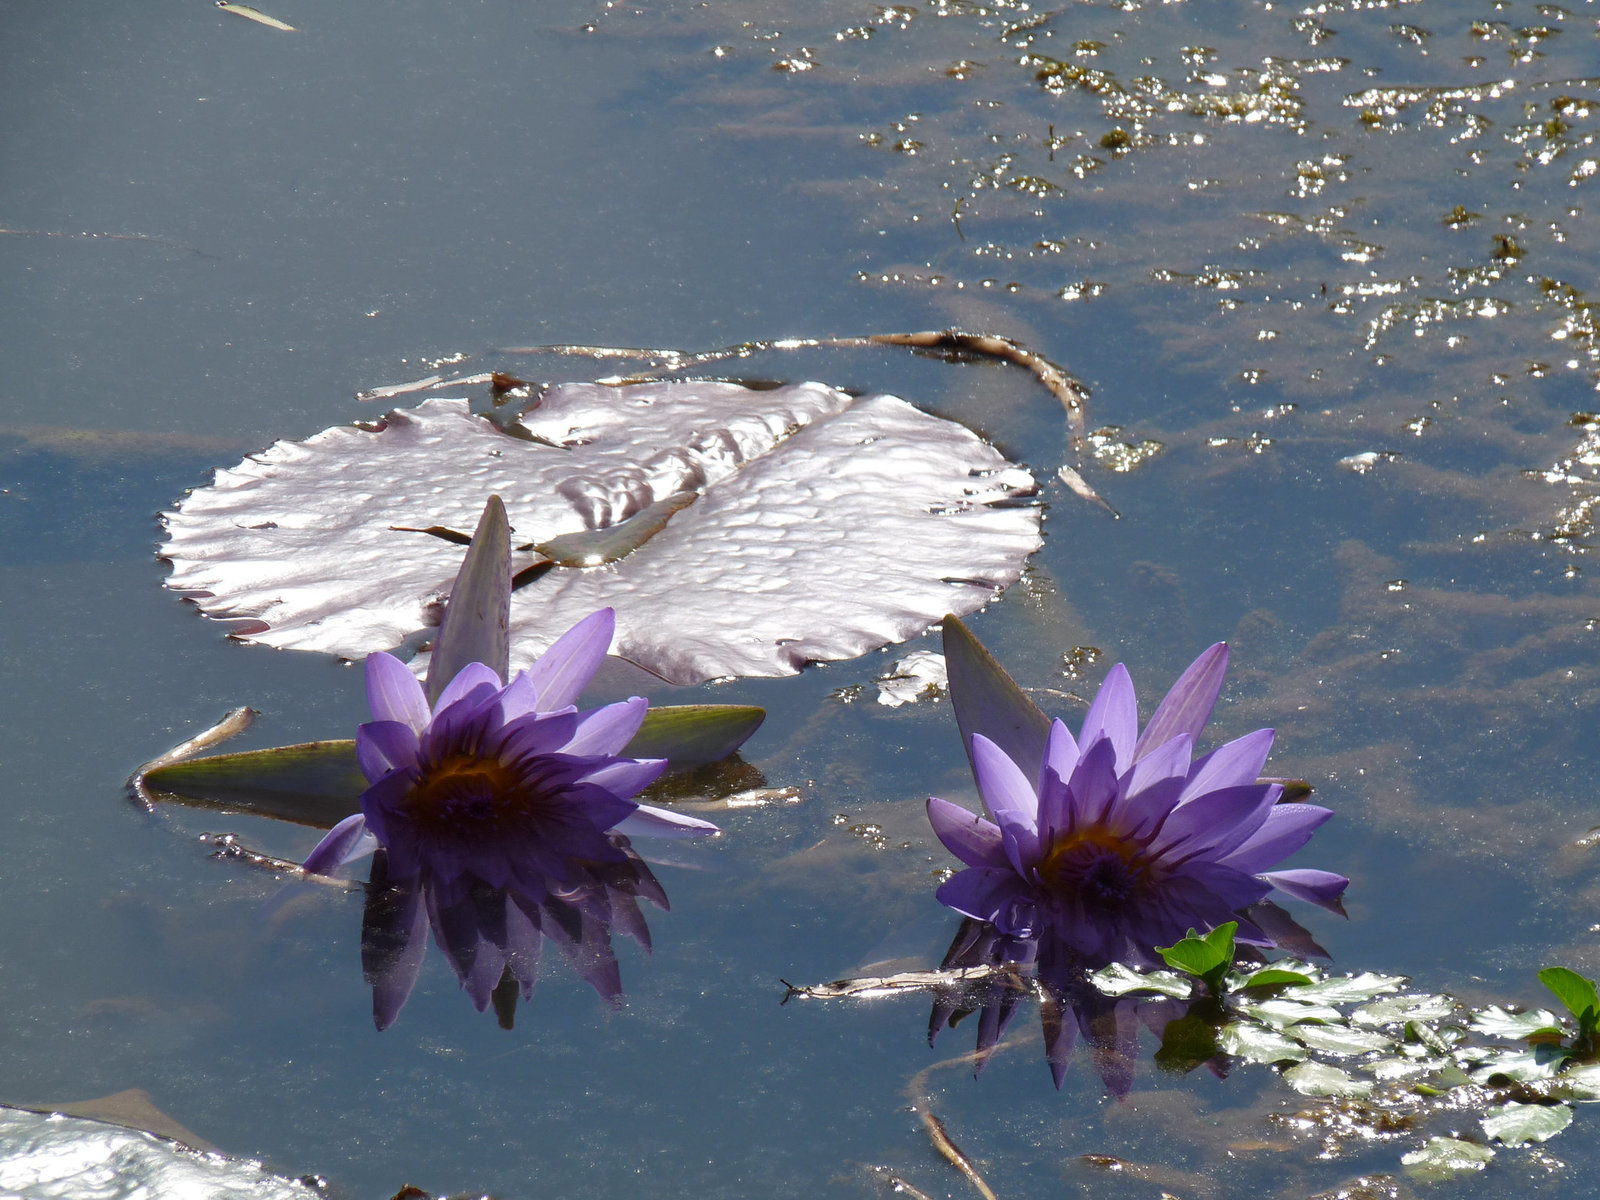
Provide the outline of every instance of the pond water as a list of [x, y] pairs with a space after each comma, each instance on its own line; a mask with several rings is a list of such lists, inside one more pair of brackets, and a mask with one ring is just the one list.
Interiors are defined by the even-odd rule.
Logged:
[[[727, 836], [660, 856], [672, 911], [652, 915], [653, 954], [622, 950], [627, 1005], [615, 1013], [556, 961], [509, 1033], [473, 1011], [436, 954], [398, 1024], [375, 1033], [359, 968], [360, 898], [330, 892], [272, 912], [273, 876], [209, 856], [197, 833], [228, 829], [271, 853], [303, 857], [316, 835], [216, 813], [144, 812], [123, 796], [129, 771], [243, 703], [262, 714], [241, 747], [348, 735], [366, 714], [358, 673], [323, 657], [234, 645], [161, 586], [156, 513], [267, 442], [377, 415], [355, 392], [428, 374], [442, 360], [550, 379], [610, 369], [506, 352], [548, 342], [703, 349], [749, 340], [960, 327], [1018, 337], [1090, 385], [1089, 445], [1074, 447], [1060, 407], [1022, 371], [880, 349], [767, 353], [731, 373], [889, 391], [974, 428], [1041, 479], [1047, 541], [1022, 580], [971, 625], [1041, 703], [1075, 723], [1104, 670], [1124, 660], [1151, 701], [1204, 646], [1226, 637], [1234, 666], [1211, 735], [1278, 728], [1271, 770], [1308, 779], [1337, 815], [1301, 858], [1349, 874], [1348, 921], [1295, 905], [1339, 970], [1389, 972], [1475, 1003], [1545, 1004], [1533, 973], [1551, 962], [1600, 971], [1592, 826], [1600, 787], [1600, 597], [1590, 576], [1600, 377], [1594, 188], [1600, 187], [1600, 13], [1593, 4], [1469, 3], [855, 3], [280, 3], [287, 33], [205, 3], [12, 5], [0, 74], [0, 594], [6, 833], [0, 841], [0, 1033], [8, 1050], [0, 1101], [48, 1107], [140, 1087], [168, 1117], [228, 1153], [327, 1178], [333, 1194], [647, 1195], [876, 1195], [897, 1176], [932, 1196], [977, 1194], [934, 1152], [913, 1103], [932, 1107], [999, 1196], [1227, 1196], [1568, 1194], [1599, 1167], [1585, 1107], [1567, 1135], [1437, 1184], [1404, 1176], [1415, 1134], [1324, 1140], [1269, 1118], [1310, 1106], [1267, 1068], [1165, 1075], [1144, 1056], [1130, 1097], [1113, 1101], [1083, 1061], [1054, 1089], [1030, 1011], [975, 1082], [966, 1025], [927, 1047], [927, 997], [780, 1005], [785, 986], [938, 960], [957, 922], [932, 896], [948, 857], [925, 826], [925, 795], [976, 802], [954, 723], [943, 703], [880, 706], [874, 685], [897, 651], [774, 679], [652, 691], [653, 700], [762, 703], [771, 715], [743, 757], [790, 800], [717, 816]], [[1073, 464], [1121, 515], [1114, 519], [1055, 480]]]

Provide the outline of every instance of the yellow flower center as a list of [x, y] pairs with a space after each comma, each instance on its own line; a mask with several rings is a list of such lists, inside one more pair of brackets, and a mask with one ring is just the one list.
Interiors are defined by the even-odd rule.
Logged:
[[1088, 905], [1115, 906], [1128, 899], [1149, 880], [1151, 866], [1142, 853], [1143, 847], [1102, 827], [1093, 826], [1059, 837], [1048, 846], [1038, 868], [1039, 879], [1050, 891], [1077, 898]]
[[419, 823], [432, 825], [453, 824], [465, 821], [477, 824], [522, 815], [531, 807], [535, 798], [522, 773], [497, 759], [466, 752], [455, 752], [424, 768], [411, 791], [409, 807], [413, 816]]

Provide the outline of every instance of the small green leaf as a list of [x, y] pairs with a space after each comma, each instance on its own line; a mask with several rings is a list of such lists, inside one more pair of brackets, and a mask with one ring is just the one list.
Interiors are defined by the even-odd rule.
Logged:
[[1490, 1083], [1500, 1078], [1521, 1082], [1550, 1079], [1559, 1074], [1568, 1056], [1558, 1048], [1539, 1046], [1530, 1051], [1504, 1050], [1488, 1054], [1471, 1072], [1472, 1079], [1479, 1083]]
[[1331, 1006], [1305, 1003], [1289, 998], [1280, 998], [1249, 1002], [1241, 1005], [1241, 1011], [1254, 1019], [1278, 1029], [1303, 1021], [1344, 1021], [1343, 1014]]
[[143, 776], [146, 787], [192, 805], [243, 812], [325, 829], [357, 811], [366, 781], [356, 761], [354, 740], [316, 742], [186, 760], [150, 770]]
[[1579, 1023], [1583, 1031], [1593, 1030], [1600, 1019], [1600, 998], [1594, 982], [1564, 967], [1548, 967], [1538, 973], [1539, 979], [1561, 1002]]
[[1432, 1137], [1424, 1148], [1403, 1155], [1401, 1161], [1409, 1173], [1420, 1179], [1434, 1181], [1445, 1180], [1469, 1171], [1483, 1170], [1495, 1154], [1492, 1148], [1454, 1138]]
[[429, 665], [426, 690], [430, 704], [434, 703], [450, 681], [469, 663], [479, 662], [493, 669], [504, 682], [509, 672], [509, 617], [511, 586], [511, 557], [509, 527], [505, 508], [499, 496], [490, 495], [455, 580]]
[[[1398, 1058], [1382, 1058], [1363, 1064], [1363, 1069], [1369, 1071], [1378, 1082], [1382, 1083], [1408, 1079], [1416, 1080], [1421, 1076], [1425, 1076], [1437, 1069], [1437, 1060], [1421, 1060], [1402, 1057]], [[1412, 1087], [1420, 1094], [1441, 1094], [1439, 1089], [1418, 1081]]]
[[683, 705], [650, 707], [640, 729], [622, 753], [633, 758], [668, 758], [671, 769], [690, 768], [721, 760], [736, 750], [759, 728], [765, 717], [765, 710], [757, 706], [735, 705]]
[[1544, 1105], [1509, 1102], [1484, 1113], [1482, 1125], [1487, 1136], [1509, 1145], [1544, 1141], [1565, 1129], [1573, 1119], [1572, 1109], [1564, 1104]]
[[1591, 1102], [1600, 1100], [1600, 1064], [1592, 1063], [1569, 1064], [1568, 1069], [1559, 1075], [1550, 1091], [1554, 1095], [1564, 1099]]
[[1226, 922], [1203, 936], [1191, 929], [1186, 937], [1169, 947], [1156, 947], [1169, 967], [1203, 978], [1215, 993], [1219, 991], [1222, 978], [1232, 964], [1235, 947], [1234, 935], [1238, 927], [1237, 922]]
[[1449, 1050], [1450, 1042], [1427, 1023], [1413, 1020], [1406, 1023], [1404, 1029], [1405, 1039], [1420, 1044], [1436, 1054], [1442, 1054]]
[[1240, 988], [1249, 989], [1268, 989], [1292, 986], [1298, 987], [1313, 984], [1310, 976], [1297, 972], [1284, 970], [1274, 967], [1266, 967], [1252, 973], [1241, 981]]
[[1449, 1064], [1439, 1072], [1436, 1081], [1442, 1088], [1451, 1089], [1469, 1085], [1474, 1081], [1467, 1073], [1455, 1064]]

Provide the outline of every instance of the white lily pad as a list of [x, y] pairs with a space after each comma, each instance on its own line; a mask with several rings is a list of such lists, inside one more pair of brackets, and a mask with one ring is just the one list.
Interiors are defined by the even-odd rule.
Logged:
[[1408, 1173], [1422, 1180], [1443, 1180], [1466, 1172], [1482, 1170], [1495, 1155], [1492, 1148], [1454, 1138], [1432, 1137], [1423, 1148], [1404, 1154], [1401, 1161]]
[[1353, 1029], [1340, 1024], [1326, 1024], [1304, 1023], [1285, 1028], [1283, 1033], [1295, 1038], [1311, 1049], [1338, 1056], [1350, 1057], [1394, 1048], [1395, 1042], [1385, 1035], [1374, 1031]]
[[1440, 1021], [1449, 1017], [1456, 1011], [1456, 1002], [1446, 996], [1434, 994], [1408, 994], [1376, 1000], [1357, 1009], [1351, 1015], [1351, 1021], [1361, 1025], [1382, 1025], [1403, 1024], [1414, 1021], [1423, 1022]]
[[1526, 1038], [1538, 1032], [1559, 1026], [1555, 1014], [1547, 1010], [1517, 1012], [1498, 1006], [1492, 1005], [1473, 1013], [1470, 1023], [1471, 1029], [1487, 1036], [1510, 1039]]
[[1253, 1062], [1266, 1065], [1286, 1061], [1299, 1062], [1308, 1058], [1308, 1051], [1304, 1046], [1273, 1029], [1248, 1021], [1227, 1023], [1218, 1034], [1218, 1047], [1226, 1053]]
[[1508, 1050], [1491, 1053], [1469, 1073], [1475, 1082], [1488, 1083], [1502, 1077], [1519, 1082], [1525, 1082], [1554, 1079], [1567, 1061], [1560, 1052], [1529, 1050]]
[[1300, 999], [1338, 1005], [1368, 1001], [1378, 996], [1397, 991], [1406, 981], [1405, 977], [1364, 972], [1358, 975], [1331, 977], [1297, 989], [1294, 995]]
[[1283, 1078], [1295, 1090], [1305, 1095], [1341, 1098], [1361, 1098], [1370, 1095], [1375, 1087], [1372, 1081], [1358, 1079], [1339, 1068], [1314, 1061], [1305, 1061], [1284, 1071]]
[[1544, 1141], [1565, 1129], [1573, 1119], [1573, 1110], [1565, 1104], [1544, 1105], [1509, 1102], [1486, 1112], [1482, 1118], [1482, 1126], [1488, 1137], [1510, 1145]]
[[[166, 519], [169, 586], [192, 597], [208, 615], [240, 623], [234, 635], [263, 644], [357, 657], [399, 645], [437, 621], [438, 606], [460, 563], [459, 546], [417, 530], [471, 531], [490, 493], [502, 495], [511, 521], [518, 571], [551, 557], [582, 562], [570, 536], [612, 531], [593, 556], [601, 565], [554, 567], [513, 595], [511, 665], [526, 666], [563, 630], [601, 606], [617, 609], [615, 652], [678, 684], [723, 676], [792, 674], [808, 662], [845, 659], [916, 635], [947, 612], [970, 613], [1019, 577], [1024, 561], [1040, 544], [1039, 510], [1018, 500], [1034, 491], [1034, 480], [965, 428], [883, 395], [858, 398], [814, 382], [763, 390], [701, 380], [611, 386], [577, 383], [554, 386], [507, 434], [459, 400], [432, 399], [369, 427], [339, 426], [300, 442], [279, 442], [193, 491]], [[638, 533], [622, 525], [639, 514]]]
[[1581, 1102], [1591, 1102], [1600, 1101], [1600, 1064], [1584, 1063], [1572, 1065], [1560, 1075], [1551, 1093], [1564, 1099]]
[[1193, 992], [1193, 978], [1163, 970], [1137, 971], [1120, 962], [1114, 962], [1090, 975], [1090, 981], [1098, 991], [1109, 996], [1118, 996], [1141, 991], [1153, 992], [1175, 998], [1188, 998]]
[[1268, 999], [1263, 1001], [1247, 1003], [1240, 1006], [1242, 1012], [1261, 1023], [1280, 1029], [1302, 1021], [1342, 1021], [1342, 1016], [1337, 1009], [1322, 1004], [1304, 1003], [1289, 999]]

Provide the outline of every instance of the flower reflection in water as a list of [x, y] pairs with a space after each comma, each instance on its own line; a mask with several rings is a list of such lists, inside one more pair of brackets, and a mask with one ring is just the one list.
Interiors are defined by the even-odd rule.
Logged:
[[387, 853], [379, 851], [374, 858], [362, 929], [362, 958], [364, 977], [373, 989], [375, 1020], [381, 1029], [394, 1020], [414, 984], [425, 952], [429, 928], [450, 965], [480, 1011], [492, 1002], [502, 1026], [510, 1028], [517, 998], [530, 998], [538, 977], [543, 943], [552, 941], [577, 973], [612, 1005], [621, 1003], [621, 972], [611, 943], [611, 932], [624, 933], [648, 951], [651, 937], [638, 901], [643, 898], [663, 910], [669, 908], [666, 895], [648, 866], [620, 834], [607, 839], [618, 857], [601, 862], [573, 863], [565, 884], [536, 895], [516, 886], [494, 887], [469, 874], [443, 882], [425, 875], [391, 878]]
[[[990, 923], [964, 918], [940, 966], [947, 972], [1001, 967], [978, 983], [937, 991], [929, 1022], [930, 1045], [940, 1032], [978, 1013], [975, 1071], [981, 1071], [1026, 999], [1038, 995], [1046, 1055], [1056, 1086], [1060, 1087], [1080, 1040], [1092, 1066], [1110, 1093], [1120, 1099], [1128, 1094], [1134, 1079], [1140, 1026], [1164, 1041], [1156, 1061], [1183, 1071], [1203, 1062], [1221, 1076], [1227, 1063], [1206, 1047], [1193, 1052], [1189, 1027], [1214, 1028], [1223, 1015], [1220, 1004], [1210, 996], [1190, 1001], [1146, 994], [1108, 995], [1090, 980], [1094, 973], [1116, 962], [1146, 970], [1165, 966], [1153, 940], [1140, 941], [1133, 929], [1085, 928], [1077, 918], [1058, 924], [1048, 912], [1031, 936], [1008, 936]], [[1324, 955], [1309, 934], [1277, 906], [1265, 901], [1242, 914], [1258, 931], [1250, 943], [1240, 945], [1240, 960], [1251, 959], [1261, 949], [1282, 948], [1302, 957]], [[1212, 926], [1239, 919], [1241, 915], [1218, 908]]]

